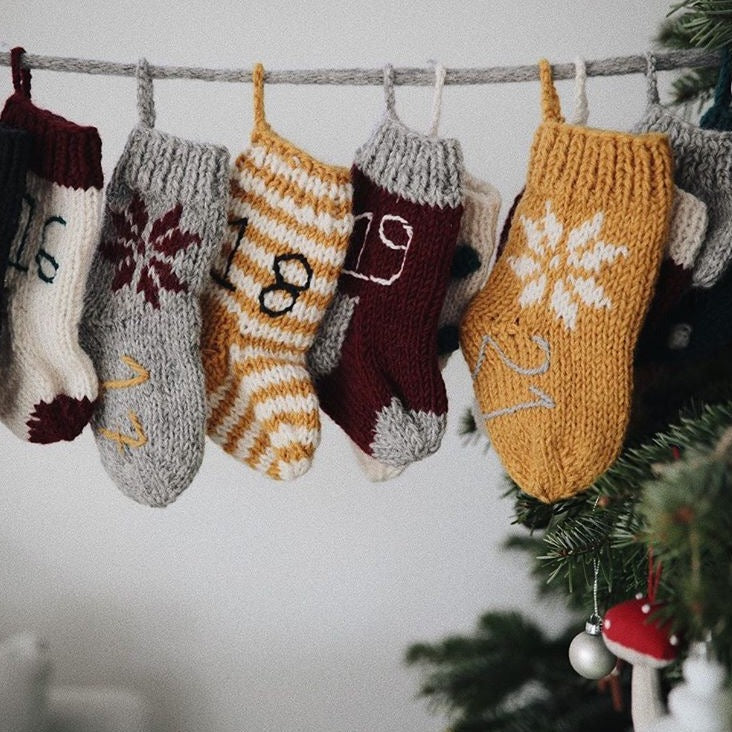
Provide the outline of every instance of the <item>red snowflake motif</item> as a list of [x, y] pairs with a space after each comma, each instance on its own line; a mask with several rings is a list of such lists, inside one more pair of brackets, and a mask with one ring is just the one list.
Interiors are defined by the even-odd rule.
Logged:
[[104, 258], [115, 265], [115, 272], [111, 287], [114, 292], [126, 286], [133, 286], [138, 265], [142, 264], [137, 279], [136, 292], [144, 294], [144, 300], [154, 308], [160, 309], [159, 292], [163, 290], [178, 293], [188, 291], [188, 285], [173, 271], [172, 260], [177, 254], [191, 246], [200, 244], [202, 239], [198, 235], [178, 229], [183, 207], [179, 204], [157, 219], [148, 227], [149, 216], [144, 202], [135, 192], [132, 199], [126, 208], [121, 211], [110, 211], [110, 218], [114, 233], [100, 243], [100, 252]]

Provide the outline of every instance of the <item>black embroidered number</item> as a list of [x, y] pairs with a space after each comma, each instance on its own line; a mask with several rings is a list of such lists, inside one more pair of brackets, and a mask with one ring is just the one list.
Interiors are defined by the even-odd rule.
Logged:
[[230, 291], [235, 291], [235, 286], [229, 279], [229, 274], [233, 261], [235, 255], [242, 241], [249, 220], [245, 217], [240, 219], [232, 220], [228, 222], [229, 226], [238, 226], [237, 236], [236, 241], [227, 259], [226, 267], [224, 273], [220, 274], [212, 269], [211, 274], [214, 281], [221, 286]]
[[[34, 258], [37, 268], [37, 276], [46, 283], [52, 283], [59, 268], [58, 261], [44, 248], [49, 227], [53, 225], [66, 226], [66, 222], [61, 216], [55, 215], [47, 218], [43, 225], [40, 246]], [[8, 264], [22, 272], [27, 273], [30, 267], [23, 261], [36, 209], [36, 200], [26, 193], [23, 198], [23, 212], [27, 214], [22, 235], [19, 240], [16, 250], [10, 254]]]
[[26, 194], [23, 197], [23, 212], [27, 211], [27, 216], [22, 236], [14, 253], [11, 253], [8, 264], [23, 272], [28, 272], [28, 266], [23, 264], [21, 260], [27, 243], [28, 236], [34, 213], [36, 204], [35, 200], [30, 195]]
[[47, 232], [49, 227], [55, 224], [66, 226], [66, 222], [61, 216], [50, 216], [44, 224], [41, 245], [35, 259], [38, 268], [37, 273], [40, 279], [47, 283], [52, 283], [58, 270], [59, 265], [56, 259], [49, 253], [44, 248]]
[[270, 317], [279, 317], [291, 311], [294, 307], [301, 293], [310, 287], [313, 271], [307, 260], [302, 254], [293, 253], [276, 256], [273, 263], [275, 282], [262, 290], [259, 297], [260, 309]]

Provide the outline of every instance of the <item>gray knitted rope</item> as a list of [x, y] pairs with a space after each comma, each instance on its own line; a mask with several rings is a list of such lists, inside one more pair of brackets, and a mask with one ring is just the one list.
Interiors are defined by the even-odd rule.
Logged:
[[[264, 81], [271, 84], [383, 85], [384, 71], [380, 69], [325, 69], [265, 71]], [[103, 75], [135, 76], [138, 63], [119, 63], [97, 60], [29, 54], [23, 54], [22, 66], [31, 69]], [[537, 64], [507, 67], [461, 68], [446, 69], [445, 83], [452, 85], [470, 85], [511, 82], [536, 81], [539, 77]], [[227, 82], [252, 82], [251, 69], [218, 69], [191, 67], [149, 65], [149, 73], [153, 79], [190, 79]], [[658, 71], [682, 68], [714, 67], [720, 64], [720, 52], [694, 49], [674, 51], [656, 54], [656, 67]], [[645, 54], [615, 57], [585, 62], [587, 76], [614, 76], [645, 72], [647, 63]], [[394, 68], [394, 85], [430, 86], [434, 84], [435, 74], [434, 68]], [[575, 63], [552, 64], [553, 79], [558, 80], [573, 79], [575, 75]], [[1, 52], [0, 65], [10, 66], [10, 52]]]

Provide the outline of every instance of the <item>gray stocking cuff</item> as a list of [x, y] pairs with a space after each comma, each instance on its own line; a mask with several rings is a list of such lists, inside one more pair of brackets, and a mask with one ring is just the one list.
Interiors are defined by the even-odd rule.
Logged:
[[393, 194], [415, 203], [441, 207], [458, 207], [462, 201], [461, 172], [463, 168], [462, 150], [458, 141], [454, 139], [445, 139], [423, 135], [406, 127], [394, 114], [387, 111], [384, 119], [368, 141], [356, 151], [355, 160], [356, 166], [376, 184]]

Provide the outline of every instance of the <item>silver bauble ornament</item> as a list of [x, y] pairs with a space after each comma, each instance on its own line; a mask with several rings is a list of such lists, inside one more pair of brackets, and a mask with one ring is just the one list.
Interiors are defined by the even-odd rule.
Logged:
[[594, 614], [586, 624], [584, 631], [575, 636], [569, 647], [569, 660], [574, 670], [583, 677], [596, 680], [602, 678], [610, 673], [615, 666], [617, 659], [608, 649], [603, 642], [601, 633], [602, 627], [602, 618]]

